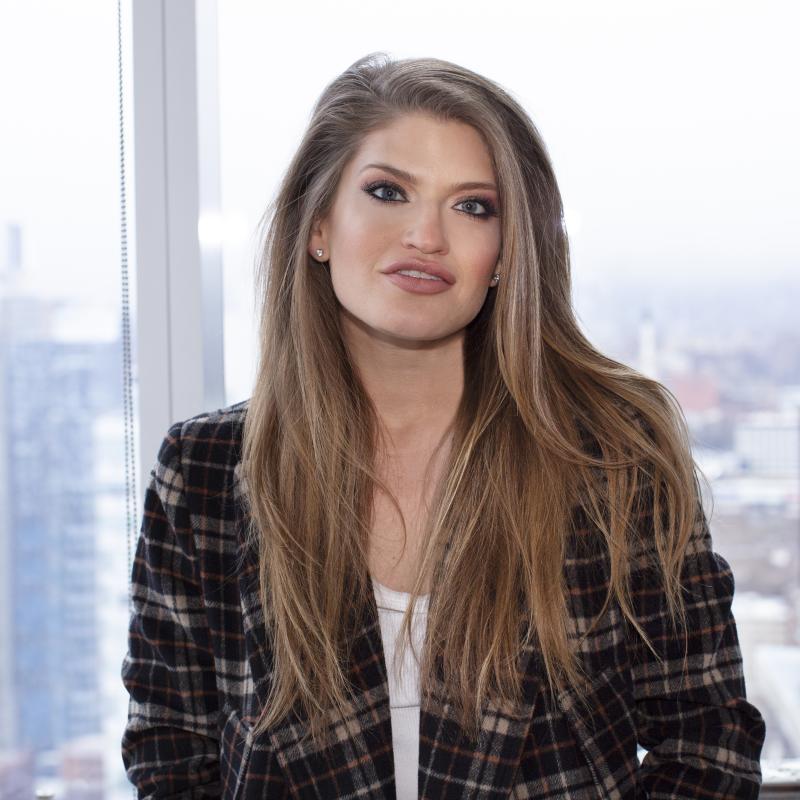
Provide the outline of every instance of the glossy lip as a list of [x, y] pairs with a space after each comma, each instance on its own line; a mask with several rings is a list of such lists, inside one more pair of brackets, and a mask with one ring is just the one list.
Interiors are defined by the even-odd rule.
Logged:
[[455, 283], [455, 278], [451, 272], [435, 262], [426, 261], [417, 259], [409, 259], [395, 262], [388, 267], [381, 271], [385, 274], [391, 274], [403, 269], [422, 271], [439, 278], [451, 285]]
[[398, 273], [392, 273], [385, 276], [388, 280], [404, 290], [416, 294], [432, 295], [448, 291], [452, 285], [441, 279], [422, 278], [414, 277]]

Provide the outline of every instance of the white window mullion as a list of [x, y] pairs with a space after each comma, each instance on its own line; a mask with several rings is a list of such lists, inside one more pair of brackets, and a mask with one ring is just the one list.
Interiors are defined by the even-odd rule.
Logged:
[[200, 220], [219, 220], [219, 153], [216, 44], [216, 0], [135, 0], [132, 9], [136, 224], [137, 326], [140, 429], [140, 467], [149, 470], [166, 429], [171, 422], [224, 406], [223, 313], [221, 252], [218, 240], [198, 234]]

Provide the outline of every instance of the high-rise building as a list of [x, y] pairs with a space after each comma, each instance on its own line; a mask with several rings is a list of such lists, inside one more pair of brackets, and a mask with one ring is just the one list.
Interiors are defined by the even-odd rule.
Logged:
[[94, 484], [95, 426], [98, 415], [120, 407], [119, 342], [61, 342], [47, 337], [47, 311], [26, 316], [23, 310], [37, 304], [33, 297], [0, 296], [0, 317], [17, 321], [14, 329], [4, 324], [0, 341], [0, 594], [0, 754], [35, 752], [37, 775], [62, 769], [53, 753], [72, 741], [101, 732], [103, 714], [98, 627], [96, 489]]

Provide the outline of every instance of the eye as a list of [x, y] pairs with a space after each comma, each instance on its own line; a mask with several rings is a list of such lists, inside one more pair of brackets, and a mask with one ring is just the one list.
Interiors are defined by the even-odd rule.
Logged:
[[487, 198], [472, 197], [462, 201], [460, 201], [459, 205], [469, 204], [473, 206], [476, 205], [483, 206], [485, 210], [484, 213], [474, 214], [467, 212], [470, 216], [485, 219], [494, 216], [498, 216], [496, 207], [492, 201]]
[[[400, 202], [392, 197], [398, 195], [405, 197], [404, 189], [392, 182], [384, 179], [369, 183], [362, 188], [368, 195], [379, 202], [388, 203]], [[483, 213], [477, 213], [467, 210], [461, 212], [474, 219], [487, 220], [492, 217], [499, 216], [496, 206], [491, 199], [484, 197], [471, 197], [461, 201], [456, 205], [466, 205], [483, 207]], [[373, 193], [382, 188], [389, 196], [382, 197]]]
[[364, 187], [364, 191], [368, 193], [373, 198], [382, 202], [395, 202], [394, 200], [376, 195], [372, 193], [378, 189], [385, 189], [389, 192], [403, 195], [403, 191], [397, 184], [384, 180], [379, 180], [371, 183]]

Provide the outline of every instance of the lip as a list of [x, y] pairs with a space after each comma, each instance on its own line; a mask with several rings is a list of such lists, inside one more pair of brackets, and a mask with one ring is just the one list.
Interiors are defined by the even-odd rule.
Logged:
[[444, 280], [436, 280], [429, 278], [420, 278], [398, 273], [386, 274], [387, 280], [404, 290], [416, 294], [436, 294], [448, 291], [452, 286]]
[[409, 259], [395, 262], [388, 267], [381, 271], [385, 274], [392, 274], [401, 270], [415, 270], [422, 271], [439, 278], [451, 285], [455, 283], [455, 278], [451, 272], [439, 264], [435, 262], [426, 261], [418, 259]]

